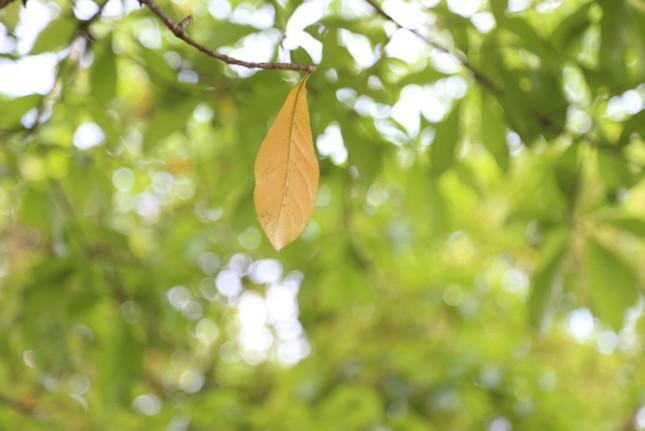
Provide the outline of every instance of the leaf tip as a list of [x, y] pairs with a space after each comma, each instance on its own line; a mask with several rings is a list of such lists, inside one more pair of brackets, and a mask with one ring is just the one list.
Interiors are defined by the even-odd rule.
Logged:
[[270, 242], [274, 249], [278, 252], [279, 252], [288, 244], [286, 244], [278, 239], [279, 238], [275, 238], [269, 237]]

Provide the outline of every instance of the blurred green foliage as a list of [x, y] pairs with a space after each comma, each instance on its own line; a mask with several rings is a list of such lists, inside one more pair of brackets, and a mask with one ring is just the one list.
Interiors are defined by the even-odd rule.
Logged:
[[[645, 174], [645, 5], [642, 0], [484, 2], [470, 18], [455, 13], [454, 2], [389, 2], [385, 7], [395, 18], [410, 7], [422, 33], [455, 50], [472, 71], [378, 15], [362, 0], [317, 2], [324, 16], [302, 30], [322, 44], [322, 57], [308, 84], [312, 126], [321, 159], [321, 184], [316, 212], [303, 237], [277, 255], [260, 232], [252, 205], [252, 163], [262, 140], [298, 73], [236, 69], [203, 55], [174, 37], [147, 8], [116, 0], [90, 22], [80, 20], [72, 2], [29, 0], [26, 7], [50, 7], [53, 18], [27, 50], [15, 48], [24, 7], [16, 0], [0, 10], [5, 50], [0, 68], [29, 55], [57, 52], [56, 81], [50, 93], [0, 98], [0, 430], [464, 430], [645, 430]], [[298, 47], [286, 29], [300, 1], [160, 0], [160, 5], [174, 20], [193, 14], [188, 32], [207, 46], [256, 60], [268, 52], [238, 49], [255, 40], [270, 41], [272, 60], [311, 61], [316, 49]], [[251, 20], [262, 11], [274, 18], [267, 24]]]

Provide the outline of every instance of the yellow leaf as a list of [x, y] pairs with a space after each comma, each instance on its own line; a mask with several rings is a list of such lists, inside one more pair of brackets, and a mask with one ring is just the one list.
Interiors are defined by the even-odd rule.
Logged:
[[308, 223], [314, 210], [319, 178], [319, 168], [313, 145], [306, 94], [306, 76], [289, 94], [261, 146], [255, 162], [255, 180], [254, 201], [259, 222], [275, 249], [279, 250], [296, 239], [302, 232]]

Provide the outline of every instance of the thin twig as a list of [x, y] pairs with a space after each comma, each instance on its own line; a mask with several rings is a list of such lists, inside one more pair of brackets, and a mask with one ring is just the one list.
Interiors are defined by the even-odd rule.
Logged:
[[0, 9], [2, 9], [7, 6], [15, 0], [0, 0]]
[[[95, 258], [94, 247], [85, 235], [83, 227], [72, 202], [60, 183], [57, 179], [49, 178], [48, 183], [56, 201], [60, 206], [70, 224], [75, 230], [75, 236], [81, 253], [89, 260], [95, 260], [99, 262], [116, 300], [121, 304], [128, 299], [119, 273], [115, 265], [110, 262]], [[47, 109], [46, 103], [48, 99], [52, 97], [51, 108], [62, 98], [63, 83], [59, 94], [56, 94], [56, 87], [59, 81], [62, 81], [64, 73], [69, 64], [69, 54], [59, 62], [55, 75], [54, 85], [49, 93], [45, 94], [40, 100], [36, 110], [36, 119], [33, 124], [23, 131], [28, 135], [35, 135], [45, 113]], [[96, 13], [86, 20], [80, 21], [76, 31], [67, 44], [69, 46], [73, 44], [77, 37], [82, 36], [92, 42], [93, 38], [89, 32], [91, 24], [99, 18], [108, 1], [104, 0], [100, 5]], [[4, 400], [0, 396], [0, 403]]]
[[[29, 133], [33, 133], [40, 126], [43, 117], [47, 109], [46, 103], [49, 98], [56, 98], [56, 93], [57, 84], [61, 79], [68, 65], [69, 57], [69, 52], [66, 57], [62, 59], [57, 63], [54, 79], [54, 83], [50, 91], [41, 97], [36, 108], [36, 117], [33, 123], [25, 129]], [[98, 10], [88, 19], [80, 21], [76, 30], [67, 44], [68, 47], [72, 45], [79, 35], [84, 37], [91, 41], [92, 38], [89, 32], [90, 27], [100, 16], [108, 1], [104, 0], [99, 6]], [[57, 103], [54, 99], [51, 104], [51, 109]]]
[[185, 29], [192, 19], [191, 17], [187, 17], [177, 24], [163, 12], [154, 0], [139, 0], [141, 4], [145, 4], [153, 13], [159, 17], [168, 29], [170, 29], [175, 36], [207, 55], [231, 65], [236, 65], [252, 69], [283, 70], [303, 71], [309, 73], [316, 71], [316, 66], [309, 64], [281, 63], [262, 63], [243, 61], [212, 50], [204, 46], [197, 42], [185, 33]]
[[36, 419], [41, 420], [37, 413], [34, 405], [26, 403], [22, 401], [14, 399], [0, 393], [0, 404], [17, 412], [23, 415], [31, 417]]
[[[503, 89], [498, 86], [480, 70], [473, 65], [465, 54], [442, 44], [425, 35], [416, 29], [404, 26], [386, 12], [373, 0], [365, 0], [375, 11], [380, 16], [396, 25], [400, 29], [405, 30], [411, 33], [431, 47], [450, 55], [459, 63], [471, 73], [475, 81], [499, 99], [502, 99], [505, 95]], [[645, 167], [639, 163], [628, 159], [618, 148], [594, 138], [588, 133], [576, 136], [590, 146], [599, 150], [604, 151], [613, 156], [618, 157], [627, 163], [641, 169]], [[537, 111], [530, 112], [536, 122], [543, 128], [548, 129], [557, 134], [561, 134], [567, 131], [565, 126], [559, 124], [549, 116]]]
[[49, 417], [49, 412], [33, 402], [26, 402], [0, 394], [0, 407], [3, 406], [16, 412], [31, 420], [38, 422], [42, 426], [46, 426], [46, 429], [52, 430], [59, 430], [64, 429], [57, 423], [52, 421]]
[[90, 243], [86, 236], [82, 223], [72, 202], [59, 181], [50, 177], [49, 182], [50, 189], [54, 196], [55, 200], [61, 207], [69, 224], [75, 229], [74, 233], [81, 253], [88, 260], [97, 262], [110, 286], [111, 292], [115, 300], [120, 304], [128, 300], [124, 285], [117, 268], [111, 261], [96, 256], [96, 246]]
[[406, 27], [401, 24], [385, 11], [373, 0], [365, 0], [376, 12], [378, 14], [387, 20], [395, 24], [398, 28], [403, 29], [411, 33], [431, 47], [450, 55], [457, 60], [460, 64], [471, 72], [476, 81], [496, 95], [500, 95], [501, 91], [495, 84], [480, 71], [472, 65], [466, 56], [462, 53], [442, 44], [439, 42], [430, 38], [419, 31], [417, 29]]

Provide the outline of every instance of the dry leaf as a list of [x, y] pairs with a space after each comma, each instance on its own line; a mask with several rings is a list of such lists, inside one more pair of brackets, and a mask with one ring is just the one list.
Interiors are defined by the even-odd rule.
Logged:
[[308, 223], [314, 210], [319, 178], [319, 168], [313, 145], [306, 94], [306, 76], [289, 94], [260, 148], [255, 163], [255, 184], [254, 198], [257, 216], [262, 227], [275, 249], [279, 250], [296, 239], [302, 232]]

